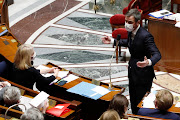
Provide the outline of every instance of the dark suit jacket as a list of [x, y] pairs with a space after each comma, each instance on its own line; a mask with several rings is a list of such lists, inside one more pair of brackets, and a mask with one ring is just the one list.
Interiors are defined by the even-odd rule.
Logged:
[[[130, 77], [130, 74], [133, 79], [133, 82], [136, 84], [144, 84], [148, 82], [152, 82], [152, 81], [155, 76], [153, 66], [161, 59], [161, 55], [158, 49], [155, 44], [153, 36], [146, 30], [144, 28], [140, 27], [137, 32], [134, 38], [133, 43], [134, 44], [130, 44], [130, 41], [131, 37], [129, 32], [128, 35], [128, 39], [126, 39], [120, 40], [119, 45], [122, 46], [128, 47], [131, 55], [131, 57], [129, 62], [128, 77]], [[152, 66], [148, 66], [144, 68], [140, 68], [136, 65], [138, 61], [142, 61], [144, 60], [144, 56], [145, 56], [152, 61]]]
[[53, 75], [49, 77], [45, 77], [41, 75], [39, 70], [38, 70], [33, 67], [30, 68], [25, 70], [20, 70], [16, 68], [15, 67], [14, 65], [13, 67], [12, 80], [10, 81], [12, 81], [23, 86], [27, 87], [31, 89], [33, 89], [33, 85], [36, 81], [36, 86], [39, 90], [43, 90], [42, 89], [46, 87], [44, 86], [48, 86], [50, 82], [53, 82], [51, 81], [55, 80], [55, 76]]
[[161, 111], [157, 109], [142, 108], [140, 108], [138, 112], [138, 115], [146, 116], [160, 118], [167, 119], [180, 120], [180, 116], [174, 113], [169, 112], [165, 111]]

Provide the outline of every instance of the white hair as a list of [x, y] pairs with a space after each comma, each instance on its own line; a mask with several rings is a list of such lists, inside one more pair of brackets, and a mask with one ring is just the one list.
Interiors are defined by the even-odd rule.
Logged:
[[21, 115], [20, 120], [44, 120], [43, 114], [36, 108], [35, 107], [31, 107], [33, 108], [29, 108], [28, 111], [27, 109], [23, 115]]
[[4, 102], [6, 105], [10, 105], [17, 104], [19, 102], [21, 94], [19, 88], [12, 86], [8, 87], [7, 87], [4, 92], [3, 96]]

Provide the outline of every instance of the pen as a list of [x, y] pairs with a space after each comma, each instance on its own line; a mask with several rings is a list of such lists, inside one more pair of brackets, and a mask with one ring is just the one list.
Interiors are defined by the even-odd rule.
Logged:
[[56, 79], [49, 84], [50, 85], [51, 85], [57, 82], [59, 80]]
[[58, 83], [62, 81], [63, 81], [63, 79], [67, 77], [69, 74], [69, 72], [67, 75], [61, 78], [62, 79], [57, 82]]

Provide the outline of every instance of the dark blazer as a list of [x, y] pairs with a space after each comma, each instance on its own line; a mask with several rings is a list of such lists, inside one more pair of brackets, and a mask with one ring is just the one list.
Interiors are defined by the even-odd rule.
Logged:
[[142, 108], [140, 108], [138, 112], [138, 115], [146, 116], [160, 118], [167, 119], [180, 120], [180, 116], [174, 113], [169, 112], [165, 111], [163, 111], [156, 109]]
[[[144, 84], [148, 82], [152, 82], [153, 81], [152, 80], [155, 76], [153, 66], [161, 59], [161, 55], [158, 49], [155, 44], [153, 36], [146, 30], [144, 28], [140, 27], [137, 32], [131, 45], [130, 41], [131, 37], [130, 35], [131, 33], [129, 31], [128, 35], [128, 39], [126, 39], [120, 40], [119, 45], [122, 46], [128, 47], [130, 52], [131, 56], [129, 63], [128, 77], [130, 75], [132, 75], [134, 79], [133, 78], [135, 84], [140, 84], [140, 83]], [[140, 68], [136, 65], [138, 61], [142, 61], [144, 60], [144, 56], [145, 56], [152, 61], [152, 66], [148, 66], [144, 68]], [[147, 79], [151, 80], [151, 81], [146, 81], [144, 80], [149, 80]]]
[[23, 86], [27, 87], [31, 89], [33, 89], [33, 86], [36, 81], [36, 87], [40, 90], [41, 90], [47, 86], [54, 80], [55, 80], [55, 76], [53, 75], [49, 77], [45, 77], [41, 75], [39, 70], [38, 70], [33, 67], [30, 68], [25, 70], [20, 70], [16, 68], [14, 67], [16, 66], [13, 66], [12, 81]]

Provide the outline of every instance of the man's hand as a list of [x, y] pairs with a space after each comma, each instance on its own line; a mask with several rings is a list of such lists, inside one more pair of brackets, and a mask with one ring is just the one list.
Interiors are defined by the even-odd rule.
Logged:
[[103, 43], [106, 44], [110, 44], [111, 42], [111, 38], [108, 36], [104, 36], [106, 37], [101, 38]]
[[147, 66], [148, 66], [149, 62], [146, 56], [144, 57], [144, 61], [138, 61], [137, 64], [138, 67], [143, 68]]
[[11, 86], [11, 84], [9, 82], [5, 81], [1, 82], [0, 81], [0, 86], [4, 87], [7, 86]]

